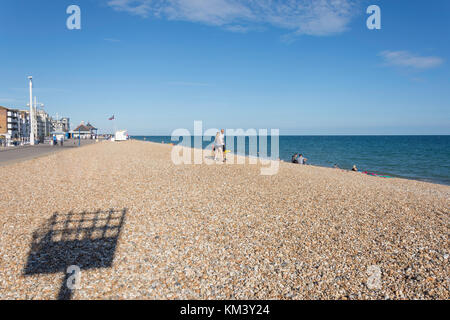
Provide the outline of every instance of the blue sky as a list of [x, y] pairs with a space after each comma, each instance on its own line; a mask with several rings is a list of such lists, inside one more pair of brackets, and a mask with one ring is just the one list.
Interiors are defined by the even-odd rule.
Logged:
[[[169, 134], [176, 128], [192, 129], [194, 120], [203, 120], [204, 127], [245, 128], [278, 128], [282, 134], [450, 134], [450, 2], [446, 0], [421, 1], [391, 0], [387, 1], [325, 0], [254, 1], [250, 0], [39, 0], [1, 0], [0, 5], [0, 105], [22, 108], [28, 102], [27, 75], [33, 75], [36, 95], [49, 114], [71, 117], [72, 127], [82, 120], [90, 121], [103, 131], [112, 130], [112, 123], [106, 119], [115, 114], [118, 128], [127, 128], [131, 134]], [[371, 3], [381, 7], [382, 30], [368, 30], [366, 26], [366, 9]], [[68, 30], [66, 8], [74, 3], [81, 8], [81, 30]]]

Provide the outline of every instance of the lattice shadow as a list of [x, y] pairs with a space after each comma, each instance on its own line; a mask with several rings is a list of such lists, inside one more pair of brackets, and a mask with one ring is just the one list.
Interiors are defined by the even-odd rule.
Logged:
[[[67, 268], [72, 265], [76, 265], [82, 270], [97, 268], [108, 268], [112, 267], [118, 240], [125, 218], [126, 210], [127, 209], [103, 211], [61, 214], [56, 213], [40, 228], [34, 232], [31, 247], [24, 270], [25, 275], [60, 273], [66, 273]], [[59, 292], [58, 299], [70, 299], [72, 292], [66, 287], [66, 281], [70, 275], [66, 275]]]

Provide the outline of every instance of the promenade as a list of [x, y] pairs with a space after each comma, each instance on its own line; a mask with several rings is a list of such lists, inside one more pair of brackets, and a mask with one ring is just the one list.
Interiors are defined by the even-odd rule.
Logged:
[[[0, 299], [445, 299], [450, 298], [448, 277], [450, 273], [448, 237], [450, 197], [450, 186], [395, 178], [385, 179], [336, 169], [281, 163], [277, 175], [261, 176], [261, 165], [204, 164], [176, 166], [171, 160], [172, 146], [138, 141], [116, 142], [107, 141], [74, 149], [69, 142], [64, 150], [31, 160], [12, 163], [0, 168], [0, 242]], [[67, 289], [68, 267], [78, 267], [81, 275], [78, 289], [71, 291]]]
[[[0, 147], [0, 167], [2, 166], [20, 161], [23, 161], [33, 159], [60, 151], [78, 147], [78, 140], [71, 140], [73, 139], [65, 141], [62, 148], [58, 143], [58, 146], [52, 146], [48, 144], [39, 144], [34, 146], [30, 146], [6, 147]], [[95, 140], [81, 140], [80, 146], [85, 146], [90, 144], [95, 143]]]

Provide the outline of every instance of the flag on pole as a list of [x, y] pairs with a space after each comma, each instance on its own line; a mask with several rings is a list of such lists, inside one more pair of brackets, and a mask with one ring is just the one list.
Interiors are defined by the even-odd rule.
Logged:
[[112, 117], [107, 120], [111, 120], [109, 121], [114, 120], [115, 120], [115, 116], [113, 115]]

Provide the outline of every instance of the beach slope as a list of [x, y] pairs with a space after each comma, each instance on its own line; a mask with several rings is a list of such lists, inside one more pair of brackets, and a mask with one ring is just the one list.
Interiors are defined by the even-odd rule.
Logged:
[[[174, 165], [171, 160], [171, 146], [145, 142], [129, 141], [121, 143], [106, 142], [68, 150], [40, 158], [4, 166], [0, 170], [0, 299], [267, 299], [449, 299], [449, 223], [450, 187], [405, 179], [385, 179], [334, 169], [281, 163], [278, 175], [261, 176], [259, 165]], [[65, 288], [67, 267], [77, 265], [81, 272], [79, 288], [72, 293]]]

